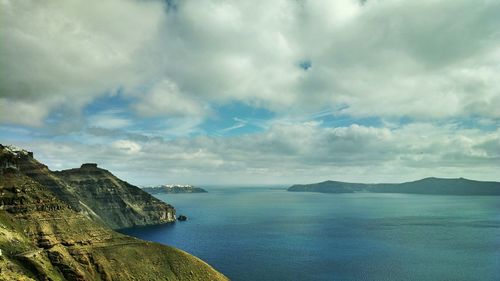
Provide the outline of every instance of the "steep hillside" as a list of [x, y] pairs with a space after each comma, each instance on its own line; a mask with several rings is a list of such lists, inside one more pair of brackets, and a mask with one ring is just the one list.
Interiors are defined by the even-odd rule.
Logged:
[[85, 164], [80, 168], [57, 172], [50, 171], [47, 166], [39, 162], [34, 158], [32, 153], [24, 150], [12, 149], [0, 145], [4, 155], [16, 155], [16, 157], [5, 156], [5, 162], [36, 181], [49, 189], [56, 197], [65, 202], [74, 210], [83, 214], [96, 221], [102, 222], [115, 229], [135, 226], [165, 223], [175, 221], [175, 209], [138, 188], [119, 179], [106, 170], [98, 168], [96, 164]]
[[28, 177], [18, 173], [5, 173], [0, 182], [0, 207], [0, 248], [2, 252], [0, 259], [1, 280], [18, 280], [18, 277], [37, 280], [227, 280], [224, 276], [199, 259], [179, 250], [154, 243], [146, 242], [117, 233], [108, 228], [93, 221], [71, 209], [68, 204], [61, 201], [46, 188]]
[[54, 172], [57, 177], [61, 179], [70, 186], [75, 187], [73, 193], [80, 201], [91, 209], [104, 221], [113, 228], [121, 228], [142, 225], [148, 225], [175, 221], [175, 209], [145, 192], [139, 188], [121, 180], [105, 169], [98, 168], [96, 164], [83, 164], [80, 168]]
[[[28, 152], [0, 146], [0, 280], [91, 280], [227, 280], [227, 278], [199, 259], [180, 250], [154, 243], [142, 241], [113, 231], [104, 224], [89, 217], [86, 212], [75, 210], [73, 206], [74, 202], [66, 202], [50, 189], [31, 177], [24, 174], [20, 167], [25, 157], [32, 157]], [[50, 176], [44, 175], [46, 179], [58, 180]]]
[[435, 178], [426, 178], [417, 181], [394, 184], [387, 184], [383, 183], [377, 184], [370, 184], [352, 183], [333, 181], [327, 181], [315, 184], [295, 185], [291, 186], [287, 191], [298, 192], [310, 192], [333, 193], [349, 193], [362, 192], [385, 193], [398, 193], [421, 194], [452, 195], [500, 195], [500, 182], [475, 181], [462, 178], [453, 179]]

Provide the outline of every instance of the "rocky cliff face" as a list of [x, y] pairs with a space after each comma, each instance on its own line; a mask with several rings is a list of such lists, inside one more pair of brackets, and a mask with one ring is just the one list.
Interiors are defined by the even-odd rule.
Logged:
[[139, 188], [119, 179], [105, 169], [98, 168], [96, 164], [83, 164], [80, 168], [54, 172], [55, 175], [69, 185], [75, 187], [74, 194], [84, 205], [88, 207], [112, 228], [121, 228], [134, 226], [155, 224], [171, 222], [175, 220], [175, 209], [145, 192]]
[[46, 188], [30, 178], [18, 173], [5, 173], [0, 182], [0, 248], [2, 252], [0, 259], [0, 280], [75, 280], [79, 281], [90, 280], [227, 280], [224, 276], [199, 259], [177, 249], [143, 241], [117, 233], [106, 227], [71, 209], [69, 205], [61, 201]]
[[[87, 215], [85, 211], [75, 210], [73, 203], [62, 200], [53, 190], [59, 191], [60, 187], [48, 187], [23, 172], [23, 158], [30, 155], [16, 154], [2, 146], [0, 153], [0, 280], [162, 280], [228, 280], [224, 276], [199, 259], [177, 249], [137, 239], [117, 233], [102, 223]], [[42, 178], [51, 184], [67, 184], [53, 175], [46, 175], [43, 167], [37, 171], [29, 170], [36, 174], [45, 174]], [[95, 177], [102, 177], [101, 173], [105, 173], [110, 181], [114, 178], [103, 171], [87, 171]]]
[[166, 223], [175, 221], [175, 208], [153, 197], [139, 188], [119, 179], [106, 170], [98, 168], [96, 164], [84, 164], [79, 168], [56, 172], [50, 171], [46, 166], [34, 159], [32, 153], [24, 150], [2, 146], [3, 159], [0, 163], [0, 167], [5, 167], [1, 170], [8, 169], [17, 170], [46, 187], [59, 199], [67, 203], [72, 209], [85, 215], [92, 219], [106, 224], [114, 229], [136, 226]]

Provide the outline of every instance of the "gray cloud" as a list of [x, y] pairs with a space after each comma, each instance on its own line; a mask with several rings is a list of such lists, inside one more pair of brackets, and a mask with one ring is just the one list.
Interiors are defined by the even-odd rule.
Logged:
[[[130, 181], [140, 183], [162, 180], [198, 183], [312, 181], [330, 178], [350, 180], [405, 180], [425, 176], [466, 176], [498, 180], [500, 105], [500, 62], [499, 3], [495, 1], [442, 0], [406, 1], [290, 1], [177, 1], [174, 9], [162, 1], [111, 0], [91, 4], [87, 1], [53, 1], [3, 0], [0, 4], [0, 122], [5, 125], [7, 140], [32, 149], [54, 169], [74, 167], [85, 161], [97, 161]], [[275, 120], [238, 122], [227, 130], [233, 130], [254, 122], [263, 132], [226, 138], [205, 136], [199, 126], [218, 113], [211, 109], [236, 101], [267, 109], [277, 116]], [[384, 124], [377, 128], [360, 125], [329, 127], [302, 116], [317, 111], [339, 117], [379, 117]], [[85, 106], [118, 89], [125, 98], [135, 101], [115, 111], [104, 111], [86, 117], [82, 110]], [[472, 116], [481, 125], [474, 129], [460, 127], [450, 120], [469, 121]], [[40, 127], [39, 131], [12, 129], [17, 125]], [[153, 126], [140, 128], [149, 118], [156, 118]], [[299, 65], [310, 61], [307, 71]], [[401, 117], [411, 121], [400, 126]]]
[[[281, 112], [321, 109], [326, 106], [347, 105], [342, 113], [357, 116], [407, 116], [423, 119], [477, 115], [498, 118], [500, 104], [498, 78], [498, 31], [500, 5], [494, 1], [421, 1], [406, 3], [399, 1], [369, 1], [361, 5], [355, 1], [267, 1], [263, 2], [179, 1], [174, 9], [167, 10], [162, 1], [112, 1], [91, 5], [84, 1], [75, 1], [34, 3], [22, 1], [2, 1], [0, 61], [1, 65], [0, 98], [3, 122], [40, 126], [49, 113], [64, 107], [76, 113], [95, 98], [110, 90], [124, 88], [126, 94], [138, 98], [139, 102], [133, 109], [140, 114], [168, 116], [180, 114], [202, 116], [207, 103], [223, 104], [235, 100]], [[305, 71], [297, 65], [304, 60], [311, 61], [313, 67]], [[21, 111], [27, 114], [12, 114]]]
[[[92, 6], [88, 2], [72, 0], [62, 2], [54, 1], [35, 2], [23, 0], [11, 1], [1, 1], [0, 32], [2, 39], [0, 46], [0, 102], [2, 122], [41, 126], [48, 114], [63, 107], [77, 114], [82, 107], [104, 92], [121, 87], [131, 87], [142, 84], [147, 76], [154, 72], [141, 52], [155, 38], [158, 25], [163, 21], [164, 15], [161, 4], [156, 2], [146, 4], [135, 1], [124, 1], [114, 0]], [[23, 114], [10, 114], [15, 112], [23, 112]]]
[[363, 181], [396, 181], [409, 180], [427, 176], [466, 177], [495, 180], [500, 161], [499, 150], [500, 130], [486, 132], [475, 129], [461, 129], [450, 126], [437, 126], [425, 123], [415, 123], [394, 129], [353, 125], [346, 127], [323, 128], [316, 122], [275, 125], [262, 133], [225, 138], [202, 136], [191, 138], [178, 138], [170, 140], [154, 139], [121, 139], [114, 142], [112, 137], [100, 144], [84, 144], [71, 141], [60, 143], [42, 141], [30, 142], [23, 144], [37, 152], [37, 157], [54, 169], [70, 168], [89, 161], [97, 162], [135, 184], [155, 184], [163, 182], [220, 183], [286, 183], [321, 180], [327, 178]]

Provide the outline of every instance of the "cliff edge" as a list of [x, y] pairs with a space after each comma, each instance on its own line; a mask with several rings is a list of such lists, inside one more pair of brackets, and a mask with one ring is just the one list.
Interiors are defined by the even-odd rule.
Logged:
[[97, 164], [87, 163], [78, 168], [54, 172], [55, 175], [69, 185], [75, 187], [74, 194], [78, 199], [81, 202], [91, 209], [98, 217], [111, 227], [116, 229], [144, 225], [148, 225], [172, 222], [175, 220], [175, 208], [165, 203], [145, 192], [138, 187], [121, 180], [107, 170], [97, 167]]
[[108, 171], [100, 168], [94, 163], [83, 164], [80, 168], [53, 172], [47, 166], [37, 161], [31, 152], [10, 146], [1, 146], [3, 160], [0, 167], [7, 169], [13, 169], [31, 178], [47, 188], [59, 199], [65, 202], [74, 210], [92, 219], [103, 223], [114, 229], [156, 224], [167, 223], [175, 221], [175, 208], [157, 199], [139, 188], [121, 180]]
[[[76, 204], [79, 199], [90, 200], [92, 194], [102, 197], [96, 200], [101, 203], [111, 198], [113, 206], [118, 208], [130, 206], [138, 209], [136, 213], [151, 211], [136, 203], [131, 204], [124, 201], [151, 197], [142, 191], [136, 192], [136, 188], [118, 180], [108, 172], [93, 166], [85, 166], [60, 177], [32, 158], [32, 153], [15, 148], [0, 145], [0, 280], [74, 280], [78, 281], [121, 280], [228, 280], [226, 277], [201, 260], [181, 250], [151, 242], [147, 242], [118, 233], [108, 227], [110, 221], [117, 221], [106, 216], [106, 211], [97, 209], [92, 216], [93, 208], [84, 203]], [[72, 193], [76, 188], [86, 189], [85, 195]], [[116, 209], [111, 216], [115, 216], [121, 209]], [[27, 166], [36, 167], [38, 170], [26, 169]], [[99, 188], [90, 186], [97, 181]], [[124, 217], [129, 217], [129, 211], [125, 210]], [[153, 200], [148, 203], [148, 207], [157, 201]], [[107, 192], [101, 192], [101, 188], [108, 188]], [[41, 182], [48, 182], [51, 186], [46, 186]], [[119, 195], [126, 190], [127, 195]]]

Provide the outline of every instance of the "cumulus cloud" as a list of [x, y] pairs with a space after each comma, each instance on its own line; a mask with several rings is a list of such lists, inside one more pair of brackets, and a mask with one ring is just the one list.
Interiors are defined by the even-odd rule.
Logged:
[[[55, 1], [34, 2], [25, 0], [15, 1], [1, 1], [0, 14], [0, 36], [3, 40], [0, 44], [0, 90], [1, 120], [5, 123], [15, 123], [29, 125], [41, 125], [48, 114], [62, 107], [71, 108], [74, 113], [78, 113], [81, 108], [103, 93], [121, 87], [133, 87], [139, 85], [152, 70], [147, 64], [149, 60], [142, 53], [152, 39], [156, 37], [157, 30], [164, 17], [163, 7], [159, 2], [142, 3], [138, 1], [125, 1], [113, 0], [93, 5], [85, 1], [72, 0], [63, 2]], [[23, 114], [9, 114], [10, 111], [23, 112]], [[26, 110], [28, 106], [34, 109]]]
[[205, 115], [208, 110], [198, 101], [185, 97], [176, 84], [167, 80], [162, 80], [153, 86], [150, 90], [143, 94], [143, 95], [138, 103], [133, 106], [136, 112], [142, 116], [199, 116]]
[[[20, 144], [34, 150], [37, 157], [55, 169], [76, 167], [82, 162], [96, 162], [133, 183], [140, 184], [158, 184], [164, 182], [187, 182], [199, 184], [278, 183], [310, 182], [329, 179], [369, 182], [403, 181], [432, 176], [498, 180], [496, 171], [500, 168], [500, 130], [485, 132], [480, 130], [459, 128], [452, 126], [438, 126], [426, 123], [415, 123], [396, 128], [378, 128], [359, 125], [325, 128], [318, 122], [278, 124], [263, 132], [226, 138], [203, 136], [167, 140], [161, 139], [146, 139], [133, 141], [121, 139], [107, 144], [84, 144], [76, 142], [55, 143], [45, 141]], [[62, 158], [60, 151], [65, 151]]]
[[[138, 98], [138, 104], [132, 108], [142, 115], [199, 114], [207, 103], [223, 104], [235, 100], [281, 112], [343, 106], [342, 113], [357, 116], [408, 116], [416, 118], [442, 118], [477, 115], [499, 119], [499, 84], [496, 78], [500, 58], [498, 46], [500, 39], [496, 28], [500, 23], [497, 15], [500, 5], [494, 1], [421, 1], [409, 3], [394, 0], [361, 2], [351, 0], [333, 1], [267, 1], [256, 3], [252, 1], [176, 1], [175, 8], [162, 1], [113, 0], [91, 5], [84, 1], [47, 2], [11, 1], [2, 1], [0, 61], [2, 65], [0, 87], [0, 102], [3, 122], [40, 126], [47, 115], [62, 106], [77, 112], [96, 97], [116, 88], [125, 88], [125, 93]], [[314, 66], [306, 71], [299, 65], [305, 60]], [[9, 114], [10, 111], [25, 111], [23, 115]]]
[[116, 129], [125, 128], [131, 125], [132, 121], [128, 118], [122, 117], [119, 115], [123, 112], [116, 110], [107, 110], [109, 111], [100, 112], [89, 117], [87, 121], [90, 128]]
[[141, 147], [138, 143], [128, 140], [119, 140], [117, 141], [116, 141], [111, 144], [112, 148], [116, 149], [116, 150], [125, 152], [127, 154], [136, 154], [141, 151]]
[[[165, 54], [167, 59], [166, 74], [188, 93], [215, 101], [235, 99], [265, 107], [278, 112], [307, 109], [316, 109], [326, 106], [344, 106], [342, 113], [358, 116], [407, 116], [424, 119], [477, 115], [499, 118], [497, 111], [493, 110], [498, 104], [498, 83], [494, 78], [499, 62], [497, 43], [500, 39], [494, 27], [500, 23], [494, 12], [500, 10], [500, 6], [494, 2], [446, 1], [423, 1], [408, 3], [397, 1], [369, 1], [362, 5], [355, 1], [342, 1], [272, 1], [258, 4], [242, 2], [204, 1], [198, 2], [180, 1], [176, 12], [167, 15], [167, 25], [163, 27], [164, 38], [176, 38]], [[305, 60], [314, 66], [306, 71], [299, 65]], [[458, 21], [455, 16], [460, 11], [467, 11]]]
[[[407, 179], [431, 175], [493, 178], [499, 162], [500, 84], [497, 77], [500, 70], [499, 2], [495, 1], [442, 0], [404, 1], [395, 0], [373, 1], [340, 0], [336, 1], [281, 0], [273, 1], [169, 1], [109, 0], [101, 3], [75, 0], [55, 1], [2, 0], [0, 4], [0, 121], [7, 130], [0, 131], [0, 137], [40, 151], [41, 158], [55, 167], [67, 166], [54, 157], [58, 148], [83, 158], [65, 159], [70, 164], [98, 160], [127, 178], [141, 182], [165, 177], [177, 181], [210, 182], [239, 180], [270, 182], [290, 180], [316, 180], [331, 176], [342, 179]], [[239, 118], [238, 114], [228, 117], [232, 123], [216, 128], [215, 134], [234, 133], [232, 137], [212, 137], [204, 126], [223, 115], [216, 110], [232, 103], [244, 104], [250, 108], [266, 110], [272, 118], [255, 121]], [[107, 108], [87, 107], [114, 92], [125, 101]], [[323, 118], [351, 119], [350, 124], [321, 122]], [[370, 126], [354, 120], [376, 118], [381, 124]], [[242, 135], [237, 133], [252, 126], [259, 127], [256, 131]], [[141, 171], [132, 170], [130, 162], [141, 166]]]

